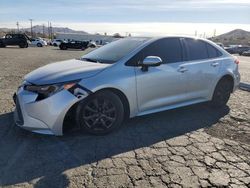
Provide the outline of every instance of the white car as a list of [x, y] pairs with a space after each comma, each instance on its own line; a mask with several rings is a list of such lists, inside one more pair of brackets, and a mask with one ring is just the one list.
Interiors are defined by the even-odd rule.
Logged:
[[47, 42], [44, 40], [40, 38], [36, 38], [38, 39], [32, 39], [31, 41], [31, 45], [36, 45], [34, 46], [40, 47], [47, 46]]
[[55, 46], [59, 46], [63, 41], [59, 39], [55, 39], [53, 40], [52, 41], [52, 45]]

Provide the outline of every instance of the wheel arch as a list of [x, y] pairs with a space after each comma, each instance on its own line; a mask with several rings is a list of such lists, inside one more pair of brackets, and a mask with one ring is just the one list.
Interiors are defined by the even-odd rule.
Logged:
[[[125, 94], [120, 90], [116, 88], [108, 87], [106, 88], [102, 88], [98, 90], [97, 90], [89, 95], [89, 96], [84, 99], [86, 99], [90, 96], [96, 93], [104, 91], [110, 91], [117, 95], [120, 99], [121, 100], [124, 107], [125, 114], [124, 115], [124, 120], [125, 120], [129, 119], [130, 115], [130, 107], [129, 102]], [[74, 128], [73, 127], [76, 127], [75, 116], [76, 110], [78, 105], [80, 101], [74, 103], [69, 109], [65, 115], [64, 118], [62, 128], [63, 135], [67, 130]], [[74, 122], [74, 126], [72, 127], [72, 124], [68, 124], [69, 121], [73, 121]]]
[[226, 80], [230, 82], [231, 84], [231, 94], [233, 92], [234, 84], [234, 77], [230, 74], [226, 74], [222, 76], [218, 79], [218, 80], [214, 89], [214, 91], [218, 83], [222, 80]]

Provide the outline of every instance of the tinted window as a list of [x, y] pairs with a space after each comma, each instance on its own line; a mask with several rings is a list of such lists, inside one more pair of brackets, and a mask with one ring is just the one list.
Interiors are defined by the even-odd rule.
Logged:
[[182, 61], [182, 47], [180, 42], [178, 38], [167, 38], [165, 39], [161, 39], [150, 44], [143, 49], [139, 52], [132, 58], [131, 58], [127, 64], [130, 65], [134, 65], [138, 64], [139, 60], [141, 63], [145, 57], [146, 58], [148, 56], [157, 56], [161, 58], [164, 64], [165, 63], [173, 63]]
[[180, 42], [178, 38], [165, 38], [167, 39], [162, 39], [158, 41], [157, 41], [150, 45], [146, 47], [143, 53], [144, 58], [148, 56], [158, 56], [162, 59], [163, 63], [171, 63], [178, 62], [182, 61], [182, 50]]
[[220, 51], [219, 53], [218, 50], [209, 44], [205, 44], [207, 45], [207, 49], [209, 58], [214, 58], [219, 56], [220, 55]]
[[207, 50], [206, 43], [202, 41], [193, 39], [185, 39], [185, 43], [187, 48], [188, 56], [188, 60], [193, 60], [206, 59], [208, 58], [208, 54]]

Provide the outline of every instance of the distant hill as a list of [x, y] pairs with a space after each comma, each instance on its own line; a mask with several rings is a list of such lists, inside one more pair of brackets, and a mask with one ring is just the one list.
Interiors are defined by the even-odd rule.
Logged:
[[[78, 31], [71, 29], [67, 27], [52, 27], [52, 32], [55, 33], [59, 32], [70, 33], [74, 33], [87, 34], [87, 32], [83, 31]], [[47, 33], [48, 35], [48, 27], [44, 26], [44, 29], [42, 25], [37, 25], [33, 27], [32, 28], [33, 32], [36, 33], [43, 33], [43, 28], [46, 35]], [[26, 28], [23, 30], [30, 32], [30, 28]]]
[[219, 42], [224, 44], [225, 45], [231, 45], [237, 44], [246, 45], [250, 45], [250, 32], [240, 29], [236, 29], [234, 30], [215, 37], [209, 39], [215, 42]]
[[[71, 29], [67, 27], [52, 27], [52, 31], [54, 34], [58, 32], [70, 33], [83, 34], [88, 34], [87, 32], [83, 31], [78, 31]], [[38, 34], [38, 36], [42, 34], [43, 34], [43, 30], [45, 35], [48, 35], [49, 30], [48, 27], [44, 26], [44, 27], [41, 25], [36, 25], [32, 27], [32, 30], [33, 34]], [[10, 32], [14, 33], [12, 32], [17, 32], [17, 29], [1, 28], [0, 29], [0, 37], [5, 34]], [[19, 30], [22, 32], [24, 32], [28, 34], [29, 36], [30, 34], [31, 29], [29, 28], [24, 28]]]

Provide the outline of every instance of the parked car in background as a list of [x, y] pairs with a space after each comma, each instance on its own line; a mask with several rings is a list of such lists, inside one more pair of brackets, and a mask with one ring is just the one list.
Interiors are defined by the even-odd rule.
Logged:
[[56, 47], [60, 45], [63, 41], [59, 39], [53, 39], [55, 40], [51, 40], [53, 41], [51, 42], [53, 46], [55, 46]]
[[232, 54], [236, 54], [237, 52], [236, 47], [227, 47], [223, 48], [229, 53]]
[[217, 45], [224, 49], [225, 48], [223, 44], [221, 43], [216, 43]]
[[72, 41], [68, 42], [61, 42], [61, 45], [60, 43], [59, 48], [62, 50], [73, 49], [77, 49], [86, 50], [84, 49], [88, 48], [88, 46], [89, 42], [87, 41]]
[[237, 54], [242, 55], [243, 52], [246, 51], [250, 50], [250, 47], [248, 46], [235, 46], [237, 47], [233, 47], [225, 48], [226, 51], [232, 54]]
[[91, 41], [90, 43], [89, 41], [88, 47], [92, 48], [96, 48], [97, 46], [95, 42]]
[[35, 39], [31, 39], [31, 44], [36, 46], [39, 47], [47, 46], [47, 42], [41, 38], [37, 38]]
[[241, 54], [244, 56], [250, 56], [250, 50], [246, 51]]
[[30, 40], [28, 36], [25, 34], [6, 34], [5, 37], [0, 39], [0, 47], [13, 46], [19, 46], [21, 48], [27, 48], [28, 46], [29, 40]]
[[16, 108], [14, 115], [15, 122], [18, 126], [37, 133], [63, 135], [65, 117], [70, 114], [74, 117], [77, 125], [90, 133], [100, 135], [108, 133], [120, 127], [124, 119], [153, 113], [207, 101], [217, 110], [220, 107], [224, 108], [229, 99], [232, 92], [238, 87], [241, 78], [238, 69], [239, 61], [212, 42], [208, 40], [189, 37], [181, 37], [174, 36], [162, 38], [127, 38], [118, 40], [94, 50], [79, 59], [73, 59], [47, 65], [28, 74], [14, 97]]
[[238, 49], [237, 50], [239, 55], [242, 55], [243, 52], [250, 50], [250, 47], [248, 46], [241, 46], [243, 47], [238, 47]]

